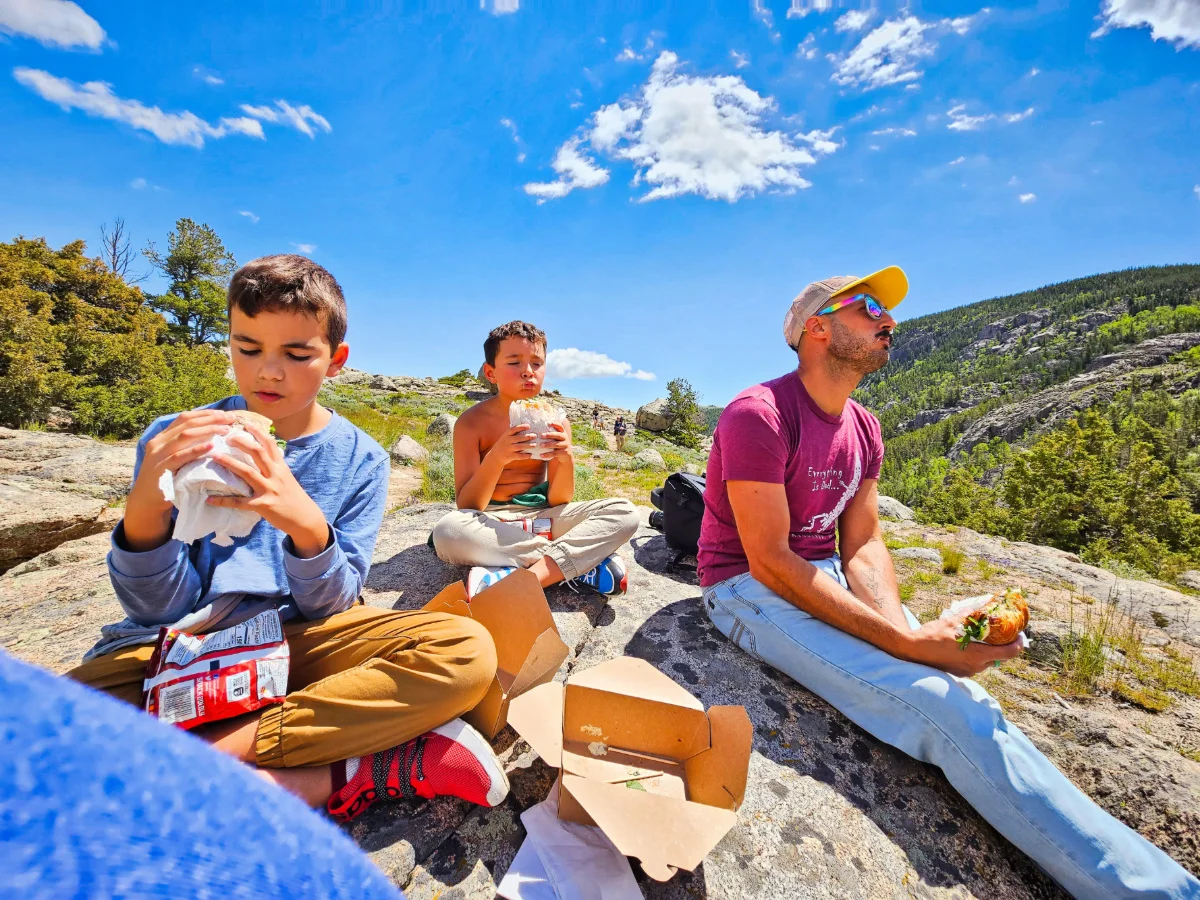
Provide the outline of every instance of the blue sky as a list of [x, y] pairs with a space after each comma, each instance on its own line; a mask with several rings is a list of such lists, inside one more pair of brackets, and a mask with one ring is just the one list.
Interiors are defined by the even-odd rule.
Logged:
[[376, 372], [436, 376], [479, 365], [487, 329], [512, 318], [529, 318], [550, 335], [553, 384], [568, 393], [633, 406], [665, 393], [666, 380], [683, 375], [712, 404], [795, 364], [780, 335], [784, 310], [807, 281], [899, 264], [912, 282], [900, 319], [1082, 275], [1136, 265], [1197, 261], [1200, 231], [1200, 4], [1193, 0], [1049, 0], [861, 6], [818, 0], [669, 4], [437, 3], [184, 3], [0, 0], [0, 240], [19, 235], [97, 242], [100, 224], [123, 215], [137, 245], [160, 242], [181, 215], [212, 225], [240, 262], [275, 251], [308, 252], [338, 277], [350, 302], [351, 365]]

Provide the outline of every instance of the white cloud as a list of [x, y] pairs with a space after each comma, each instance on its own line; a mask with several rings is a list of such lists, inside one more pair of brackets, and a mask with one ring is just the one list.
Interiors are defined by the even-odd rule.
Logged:
[[313, 244], [303, 243], [293, 243], [292, 245], [301, 255], [311, 255], [316, 251], [317, 246]]
[[966, 108], [965, 104], [959, 104], [952, 107], [947, 111], [947, 115], [951, 121], [947, 126], [948, 130], [963, 131], [976, 131], [982, 124], [995, 118], [994, 114], [985, 114], [977, 116], [970, 116], [963, 112]]
[[918, 79], [922, 73], [916, 67], [919, 60], [933, 53], [937, 43], [926, 39], [926, 33], [932, 26], [910, 15], [904, 18], [886, 21], [863, 37], [859, 44], [839, 63], [832, 77], [835, 83], [845, 86], [858, 86], [868, 90]]
[[1194, 186], [1193, 190], [1198, 199], [1200, 199], [1200, 183]]
[[289, 126], [311, 138], [315, 137], [314, 126], [327, 133], [332, 130], [330, 123], [322, 116], [318, 114], [308, 105], [293, 106], [285, 100], [275, 100], [275, 108], [242, 104], [240, 108], [249, 116], [269, 123]]
[[217, 139], [236, 133], [261, 139], [265, 137], [260, 124], [255, 120], [241, 117], [221, 119], [214, 125], [189, 112], [167, 113], [156, 107], [148, 107], [138, 101], [117, 97], [108, 83], [96, 81], [78, 84], [68, 79], [56, 77], [44, 71], [19, 67], [13, 73], [16, 80], [46, 100], [56, 104], [65, 110], [78, 109], [91, 116], [125, 123], [131, 127], [151, 133], [163, 143], [202, 147], [206, 139]]
[[821, 13], [829, 11], [833, 5], [833, 0], [791, 0], [790, 6], [787, 14], [787, 18], [802, 18], [806, 16], [810, 13]]
[[614, 377], [633, 378], [639, 380], [655, 380], [656, 376], [652, 373], [641, 370], [635, 370], [631, 364], [613, 359], [602, 353], [571, 348], [551, 350], [547, 355], [546, 365], [548, 377], [559, 380]]
[[480, 9], [487, 11], [496, 16], [511, 14], [519, 11], [520, 4], [520, 0], [490, 0], [490, 5], [488, 0], [480, 0]]
[[147, 180], [141, 176], [130, 181], [129, 186], [136, 190], [144, 190], [149, 186]]
[[797, 47], [797, 55], [807, 60], [811, 60], [815, 59], [819, 51], [816, 42], [815, 34], [810, 33]]
[[952, 166], [956, 166], [961, 164], [966, 161], [966, 156], [960, 156], [952, 161], [947, 165]]
[[766, 4], [766, 0], [751, 0], [751, 10], [752, 14], [768, 31], [772, 40], [778, 40], [780, 36], [779, 32], [775, 30], [775, 24], [773, 12]]
[[748, 55], [740, 53], [735, 50], [731, 50], [730, 55], [736, 68], [740, 69], [749, 65], [750, 61]]
[[502, 117], [499, 121], [501, 125], [510, 131], [518, 151], [516, 159], [517, 163], [523, 163], [527, 157], [524, 147], [524, 143], [521, 139], [516, 125], [510, 118]]
[[567, 195], [576, 188], [589, 189], [597, 187], [609, 181], [609, 171], [600, 167], [580, 153], [579, 149], [582, 139], [577, 137], [569, 140], [560, 147], [552, 164], [553, 169], [560, 175], [555, 181], [542, 183], [529, 183], [524, 186], [525, 193], [538, 198], [539, 205], [549, 199], [557, 199]]
[[824, 131], [814, 130], [808, 133], [796, 133], [795, 138], [808, 144], [814, 152], [820, 155], [827, 155], [831, 154], [844, 145], [844, 141], [836, 142], [832, 140], [833, 135], [839, 130], [840, 125]]
[[866, 27], [872, 16], [872, 10], [852, 10], [847, 12], [837, 19], [834, 24], [835, 31], [841, 33], [859, 31]]
[[251, 220], [252, 224], [257, 224], [261, 218], [250, 211], [242, 210], [238, 214]]
[[1009, 187], [1010, 186], [1016, 186], [1019, 182], [1017, 176], [1013, 175], [1007, 183]]
[[1103, 125], [1105, 121], [1101, 120], [1092, 120], [1090, 123], [1091, 126], [1096, 126]]
[[1019, 202], [1023, 204], [1031, 203], [1036, 200], [1036, 195], [1033, 193], [1024, 193], [1019, 195]]
[[207, 71], [202, 67], [198, 65], [193, 68], [193, 75], [202, 80], [207, 84], [211, 86], [220, 86], [225, 83], [223, 79], [212, 73]]
[[1034, 107], [1030, 107], [1019, 113], [1006, 114], [1004, 118], [1007, 123], [1016, 123], [1028, 118], [1034, 113]]
[[1033, 67], [1028, 74], [1029, 77], [1035, 77], [1040, 74], [1041, 70], [1037, 67]]
[[617, 62], [639, 61], [644, 58], [630, 47], [626, 46], [615, 58]]
[[944, 19], [941, 24], [953, 31], [960, 36], [965, 36], [974, 26], [978, 20], [985, 16], [990, 12], [990, 8], [984, 7], [973, 15], [949, 19]]
[[895, 135], [901, 137], [909, 137], [916, 136], [917, 132], [915, 130], [907, 128], [890, 127], [873, 131], [870, 134], [877, 136], [882, 136]]
[[32, 38], [47, 46], [66, 48], [80, 47], [95, 50], [99, 49], [105, 41], [106, 33], [100, 24], [75, 3], [68, 0], [0, 0], [0, 33]]
[[1152, 40], [1165, 40], [1176, 44], [1178, 50], [1185, 47], [1200, 48], [1200, 4], [1193, 0], [1103, 0], [1101, 11], [1102, 24], [1091, 36], [1098, 38], [1117, 28], [1131, 28], [1150, 27]]

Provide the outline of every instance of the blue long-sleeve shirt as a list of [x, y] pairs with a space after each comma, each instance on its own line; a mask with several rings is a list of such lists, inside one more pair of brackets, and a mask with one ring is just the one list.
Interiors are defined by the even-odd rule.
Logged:
[[[209, 536], [188, 545], [173, 539], [150, 551], [134, 552], [125, 548], [122, 523], [116, 527], [107, 560], [112, 584], [128, 620], [102, 629], [102, 640], [88, 653], [88, 658], [126, 646], [153, 641], [162, 624], [203, 631], [232, 626], [274, 605], [285, 621], [296, 618], [316, 619], [344, 611], [355, 602], [365, 584], [386, 503], [390, 457], [374, 440], [334, 411], [330, 422], [316, 433], [288, 441], [283, 455], [300, 485], [324, 513], [334, 536], [329, 546], [314, 558], [297, 557], [290, 537], [263, 520], [229, 547], [216, 546]], [[142, 464], [146, 443], [170, 425], [175, 415], [158, 418], [139, 439], [134, 474], [135, 480]], [[247, 408], [243, 397], [235, 396], [211, 404], [211, 408], [234, 410]]]

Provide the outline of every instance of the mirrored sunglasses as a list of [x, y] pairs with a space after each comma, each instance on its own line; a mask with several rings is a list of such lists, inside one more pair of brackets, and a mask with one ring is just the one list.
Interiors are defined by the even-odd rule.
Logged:
[[881, 318], [884, 312], [884, 307], [875, 297], [865, 293], [860, 293], [841, 299], [814, 314], [823, 315], [835, 312], [861, 300], [865, 301], [865, 310], [871, 318], [877, 320]]

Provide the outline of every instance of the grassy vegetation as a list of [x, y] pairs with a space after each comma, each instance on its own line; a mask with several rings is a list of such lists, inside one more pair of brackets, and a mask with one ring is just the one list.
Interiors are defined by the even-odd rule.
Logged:
[[576, 446], [592, 450], [607, 450], [606, 436], [600, 431], [586, 424], [572, 423], [572, 442]]
[[942, 559], [942, 570], [945, 575], [955, 575], [959, 572], [965, 555], [959, 549], [944, 546], [940, 548]]

